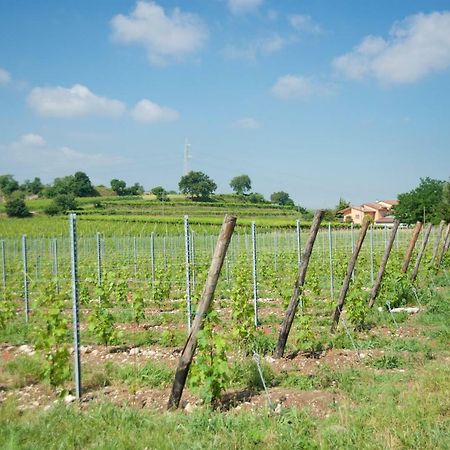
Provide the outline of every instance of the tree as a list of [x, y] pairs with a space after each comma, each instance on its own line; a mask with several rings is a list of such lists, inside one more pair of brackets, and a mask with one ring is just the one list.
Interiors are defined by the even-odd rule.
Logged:
[[421, 178], [419, 186], [409, 192], [398, 194], [399, 204], [394, 207], [394, 214], [401, 222], [411, 224], [419, 220], [423, 220], [424, 215], [429, 222], [437, 223], [442, 219], [442, 214], [441, 210], [442, 204], [444, 181], [428, 178]]
[[343, 210], [349, 207], [350, 206], [350, 202], [349, 202], [341, 197], [340, 196], [339, 201], [335, 208], [334, 212], [334, 216], [338, 218], [342, 218], [343, 216], [341, 212]]
[[110, 183], [111, 187], [111, 188], [118, 196], [122, 196], [125, 195], [126, 186], [126, 182], [122, 180], [116, 179], [112, 179]]
[[0, 189], [1, 193], [5, 196], [8, 196], [19, 189], [19, 183], [15, 180], [13, 176], [9, 174], [5, 174], [0, 176]]
[[166, 190], [161, 186], [155, 186], [151, 191], [152, 194], [156, 196], [157, 200], [161, 202], [169, 200], [168, 199], [168, 194]]
[[25, 203], [24, 194], [19, 192], [18, 192], [11, 195], [6, 202], [5, 207], [8, 217], [14, 217], [21, 218], [28, 217], [31, 215]]
[[254, 193], [250, 193], [247, 198], [252, 203], [266, 203], [266, 200], [263, 195], [259, 193], [253, 192]]
[[247, 175], [241, 175], [233, 178], [230, 183], [230, 186], [236, 194], [241, 195], [246, 193], [250, 191], [251, 189], [251, 181], [249, 176]]
[[294, 201], [290, 198], [289, 194], [283, 191], [278, 191], [280, 192], [276, 192], [272, 193], [270, 199], [272, 203], [275, 203], [280, 205], [289, 206], [294, 206]]
[[440, 208], [441, 218], [447, 222], [450, 222], [450, 181], [449, 181], [444, 184], [443, 189], [442, 198]]
[[83, 172], [77, 171], [73, 176], [73, 188], [72, 193], [77, 197], [84, 197], [97, 196], [98, 194], [91, 182], [87, 174]]
[[199, 199], [203, 200], [208, 199], [211, 194], [213, 194], [217, 187], [216, 183], [212, 179], [202, 172], [191, 171], [186, 175], [182, 177], [179, 183], [179, 188], [181, 192], [186, 195], [195, 200]]
[[50, 205], [45, 209], [45, 213], [49, 215], [53, 215], [64, 214], [68, 211], [76, 209], [78, 205], [75, 198], [73, 194], [60, 194], [55, 197]]
[[135, 183], [135, 184], [125, 189], [126, 195], [133, 195], [131, 196], [142, 195], [144, 192], [144, 190], [143, 186], [138, 183]]
[[22, 189], [29, 193], [34, 195], [38, 195], [42, 193], [44, 186], [41, 181], [40, 177], [35, 177], [33, 181], [27, 180], [25, 180], [23, 184]]

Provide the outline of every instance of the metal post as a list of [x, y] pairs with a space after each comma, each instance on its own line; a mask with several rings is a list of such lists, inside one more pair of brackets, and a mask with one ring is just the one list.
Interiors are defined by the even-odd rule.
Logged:
[[256, 236], [256, 226], [255, 222], [252, 222], [251, 230], [252, 234], [252, 253], [253, 259], [252, 257], [253, 273], [253, 286], [254, 308], [254, 321], [255, 327], [258, 327], [259, 322], [258, 317], [258, 301], [257, 278], [257, 259]]
[[80, 362], [79, 335], [79, 323], [78, 300], [78, 279], [77, 248], [76, 214], [72, 213], [69, 216], [70, 238], [71, 273], [72, 278], [71, 282], [72, 286], [73, 321], [74, 358], [75, 385], [76, 391], [76, 397], [80, 400], [81, 394], [81, 366]]
[[2, 282], [4, 290], [6, 290], [6, 268], [5, 253], [5, 249], [4, 240], [1, 240], [0, 243], [0, 248], [2, 263]]
[[154, 287], [155, 281], [155, 256], [154, 237], [154, 232], [152, 232], [150, 238], [150, 248], [151, 268], [151, 279], [152, 287]]
[[134, 272], [134, 276], [136, 280], [137, 274], [137, 250], [136, 241], [136, 237], [133, 237], [133, 258]]
[[57, 239], [56, 237], [53, 241], [53, 274], [54, 276], [56, 293], [59, 294], [60, 289], [59, 286], [59, 277], [58, 256], [58, 244]]
[[331, 299], [334, 300], [334, 284], [333, 263], [333, 256], [332, 258], [333, 247], [332, 236], [331, 223], [329, 223], [328, 225], [328, 229], [329, 249], [329, 254], [330, 274], [330, 281]]
[[300, 268], [301, 262], [301, 233], [300, 222], [298, 219], [296, 222], [296, 229], [297, 235], [296, 233], [297, 243], [297, 251], [298, 265]]
[[[351, 242], [352, 254], [354, 250], [355, 249], [354, 236], [354, 225], [355, 224], [351, 223]], [[355, 271], [353, 270], [351, 274], [351, 277], [353, 283], [355, 280]]]
[[26, 235], [22, 235], [22, 254], [23, 264], [24, 286], [24, 295], [25, 317], [25, 321], [28, 322], [29, 318], [29, 288], [28, 269], [27, 246], [27, 239]]
[[192, 316], [191, 293], [191, 287], [190, 264], [190, 238], [189, 223], [189, 219], [187, 215], [185, 215], [184, 218], [185, 255], [186, 277], [186, 291], [187, 313], [187, 317], [188, 331], [190, 334], [192, 322]]
[[191, 264], [192, 284], [192, 290], [195, 291], [196, 282], [195, 269], [195, 233], [193, 230], [191, 233], [190, 249], [191, 253]]
[[374, 282], [374, 257], [373, 238], [373, 234], [374, 228], [373, 224], [371, 224], [370, 233], [370, 257], [371, 277], [371, 282], [372, 286]]
[[97, 232], [96, 235], [96, 241], [97, 261], [97, 281], [99, 286], [101, 286], [102, 282], [102, 262], [101, 241], [101, 236], [99, 232]]

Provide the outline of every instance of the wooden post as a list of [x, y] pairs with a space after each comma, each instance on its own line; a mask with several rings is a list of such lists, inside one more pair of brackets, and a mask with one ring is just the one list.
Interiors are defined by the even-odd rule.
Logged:
[[407, 249], [401, 269], [401, 273], [406, 273], [410, 262], [415, 245], [420, 233], [422, 226], [422, 222], [418, 221], [417, 222], [413, 231], [410, 242]]
[[396, 218], [393, 225], [387, 246], [386, 246], [382, 261], [378, 272], [377, 277], [371, 292], [369, 301], [368, 306], [372, 307], [378, 294], [381, 284], [382, 280], [392, 248], [395, 241], [396, 235], [400, 222]]
[[333, 317], [333, 324], [332, 322], [331, 332], [334, 333], [338, 325], [341, 313], [344, 305], [345, 299], [356, 263], [359, 254], [366, 234], [371, 220], [367, 217], [365, 217], [357, 240], [356, 245], [353, 251], [352, 256], [349, 262], [346, 275], [340, 292], [337, 304]]
[[425, 251], [426, 247], [432, 228], [432, 223], [429, 223], [425, 233], [424, 239], [422, 243], [421, 247], [416, 259], [415, 265], [413, 271], [411, 275], [411, 280], [414, 282], [416, 279], [421, 261]]
[[450, 242], [450, 221], [447, 226], [447, 227], [443, 244], [442, 249], [439, 255], [437, 263], [437, 266], [440, 266], [442, 262], [442, 260], [445, 254], [448, 249]]
[[443, 232], [444, 228], [445, 222], [444, 220], [441, 220], [438, 231], [438, 234], [437, 239], [435, 244], [433, 254], [430, 263], [432, 266], [434, 262], [435, 261], [438, 254], [439, 247]]
[[298, 272], [298, 274], [293, 293], [282, 324], [279, 335], [276, 351], [276, 356], [280, 358], [283, 356], [286, 344], [299, 302], [299, 298], [305, 279], [310, 257], [312, 252], [315, 240], [324, 214], [324, 210], [317, 210], [314, 217], [300, 266]]
[[236, 222], [236, 217], [226, 214], [221, 230], [211, 263], [208, 275], [196, 315], [179, 361], [168, 403], [168, 409], [174, 409], [178, 408], [189, 370], [197, 345], [197, 335], [202, 327], [203, 320], [210, 307], [221, 270]]

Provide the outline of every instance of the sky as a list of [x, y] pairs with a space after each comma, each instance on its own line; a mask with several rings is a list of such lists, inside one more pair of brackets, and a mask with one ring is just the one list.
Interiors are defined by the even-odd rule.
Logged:
[[0, 0], [0, 174], [11, 173], [20, 181], [38, 176], [47, 184], [57, 177], [84, 170], [95, 184], [108, 185], [112, 178], [141, 183], [147, 190], [158, 185], [175, 190], [183, 173], [183, 155], [186, 138], [190, 145], [189, 169], [206, 172], [217, 183], [219, 192], [230, 192], [229, 182], [236, 175], [249, 174], [253, 190], [269, 197], [272, 192], [283, 190], [304, 207], [334, 207], [341, 196], [354, 204], [382, 199], [390, 199], [417, 186], [420, 176], [448, 180], [450, 169], [450, 2], [441, 0], [183, 0], [133, 1], [125, 0]]

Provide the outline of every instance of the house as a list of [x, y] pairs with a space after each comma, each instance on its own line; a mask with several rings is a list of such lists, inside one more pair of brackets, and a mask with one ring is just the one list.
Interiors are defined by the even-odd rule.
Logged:
[[350, 223], [361, 224], [366, 216], [370, 217], [376, 225], [391, 225], [395, 219], [391, 213], [391, 208], [399, 203], [395, 200], [383, 200], [374, 202], [364, 203], [358, 206], [351, 206], [340, 211], [343, 216], [343, 220]]

